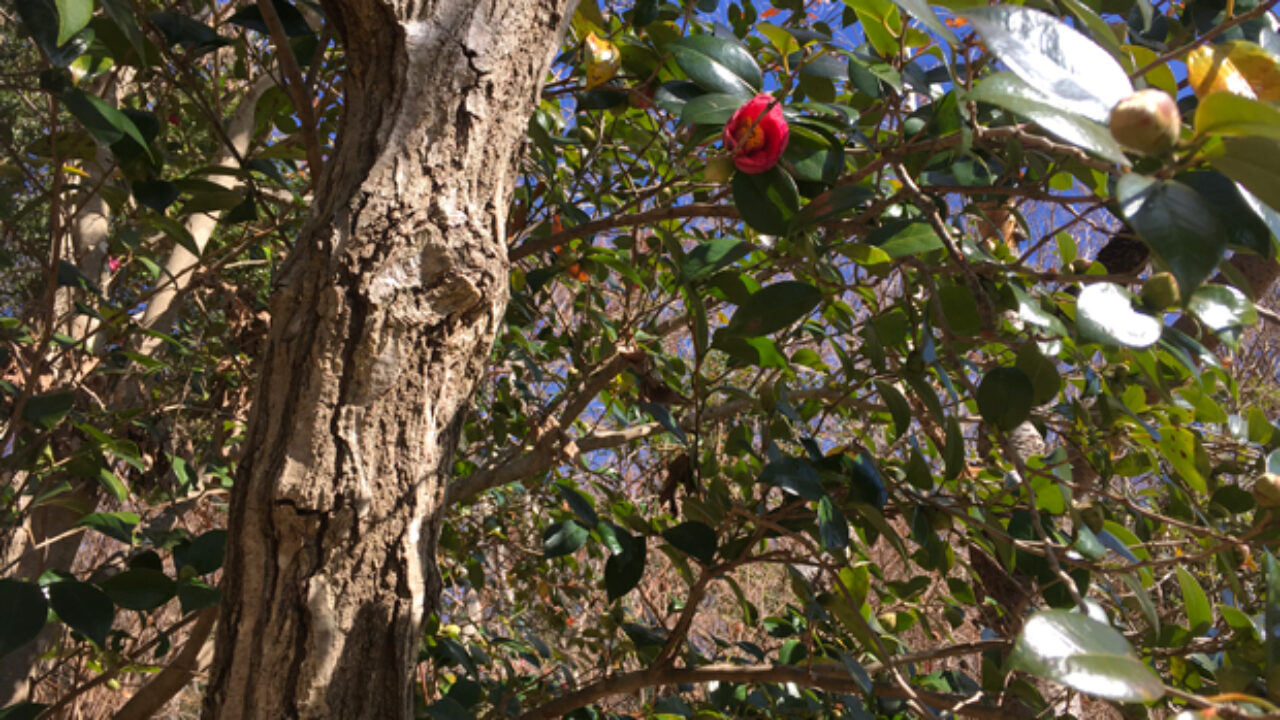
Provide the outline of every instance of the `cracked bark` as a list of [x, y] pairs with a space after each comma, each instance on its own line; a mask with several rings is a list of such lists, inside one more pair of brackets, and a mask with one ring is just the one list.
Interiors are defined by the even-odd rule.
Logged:
[[271, 329], [232, 503], [223, 608], [204, 718], [411, 718], [412, 677], [421, 620], [436, 607], [440, 584], [434, 561], [444, 488], [461, 421], [505, 309], [508, 261], [502, 227], [524, 129], [573, 4], [572, 0], [426, 1], [333, 0], [324, 7], [344, 40], [348, 69], [342, 128], [307, 222], [273, 296]]

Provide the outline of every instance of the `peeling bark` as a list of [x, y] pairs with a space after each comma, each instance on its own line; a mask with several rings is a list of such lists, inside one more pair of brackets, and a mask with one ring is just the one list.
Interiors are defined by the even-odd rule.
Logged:
[[411, 671], [422, 620], [436, 605], [441, 585], [433, 558], [442, 515], [444, 486], [464, 413], [506, 307], [508, 264], [502, 226], [525, 128], [573, 0], [394, 2], [355, 0], [325, 6], [345, 42], [348, 67], [343, 124], [308, 220], [272, 300], [272, 325], [232, 504], [223, 609], [205, 718], [409, 718], [412, 698]]

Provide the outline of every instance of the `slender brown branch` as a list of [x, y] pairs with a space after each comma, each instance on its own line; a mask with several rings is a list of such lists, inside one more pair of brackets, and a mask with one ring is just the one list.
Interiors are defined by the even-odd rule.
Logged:
[[316, 131], [316, 123], [312, 107], [307, 94], [305, 84], [288, 38], [271, 0], [257, 0], [257, 4], [276, 50], [287, 89], [297, 111], [302, 131], [303, 141], [312, 178], [318, 178], [322, 167], [322, 156]]
[[1261, 16], [1277, 4], [1280, 0], [1271, 0], [1259, 5], [1247, 12], [1230, 19], [1207, 32], [1191, 42], [1161, 55], [1129, 74], [1131, 79], [1141, 77], [1154, 68], [1176, 58], [1212, 40], [1219, 35], [1239, 25]]
[[144, 685], [114, 716], [113, 720], [146, 720], [154, 715], [175, 695], [185, 687], [202, 665], [208, 662], [210, 653], [204, 652], [218, 616], [218, 607], [212, 607], [201, 610], [184, 646], [173, 662]]
[[734, 206], [708, 203], [693, 203], [688, 205], [661, 207], [636, 213], [607, 217], [575, 226], [538, 238], [531, 238], [509, 251], [509, 258], [513, 262], [541, 251], [550, 250], [569, 241], [616, 228], [630, 226], [647, 225], [666, 220], [698, 217], [738, 219], [739, 215]]

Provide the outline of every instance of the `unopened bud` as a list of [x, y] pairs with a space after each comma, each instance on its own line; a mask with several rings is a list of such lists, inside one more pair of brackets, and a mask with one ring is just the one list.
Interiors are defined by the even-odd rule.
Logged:
[[1170, 272], [1155, 273], [1144, 283], [1141, 293], [1141, 300], [1144, 306], [1153, 311], [1161, 311], [1169, 307], [1181, 304], [1181, 294], [1177, 280]]
[[1171, 149], [1178, 142], [1181, 126], [1181, 117], [1174, 99], [1162, 90], [1148, 89], [1139, 91], [1120, 101], [1111, 111], [1109, 124], [1112, 136], [1124, 147], [1132, 151], [1147, 155], [1160, 155]]
[[1253, 494], [1259, 506], [1265, 508], [1273, 508], [1280, 507], [1280, 476], [1273, 473], [1265, 473], [1254, 483]]

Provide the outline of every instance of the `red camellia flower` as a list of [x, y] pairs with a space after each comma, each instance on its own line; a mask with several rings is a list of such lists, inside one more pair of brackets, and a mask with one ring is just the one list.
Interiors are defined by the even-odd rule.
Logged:
[[770, 95], [762, 93], [747, 102], [736, 111], [724, 129], [723, 138], [726, 149], [732, 151], [734, 164], [738, 170], [747, 173], [761, 173], [773, 167], [786, 147], [789, 139], [789, 128], [784, 118], [780, 104]]

